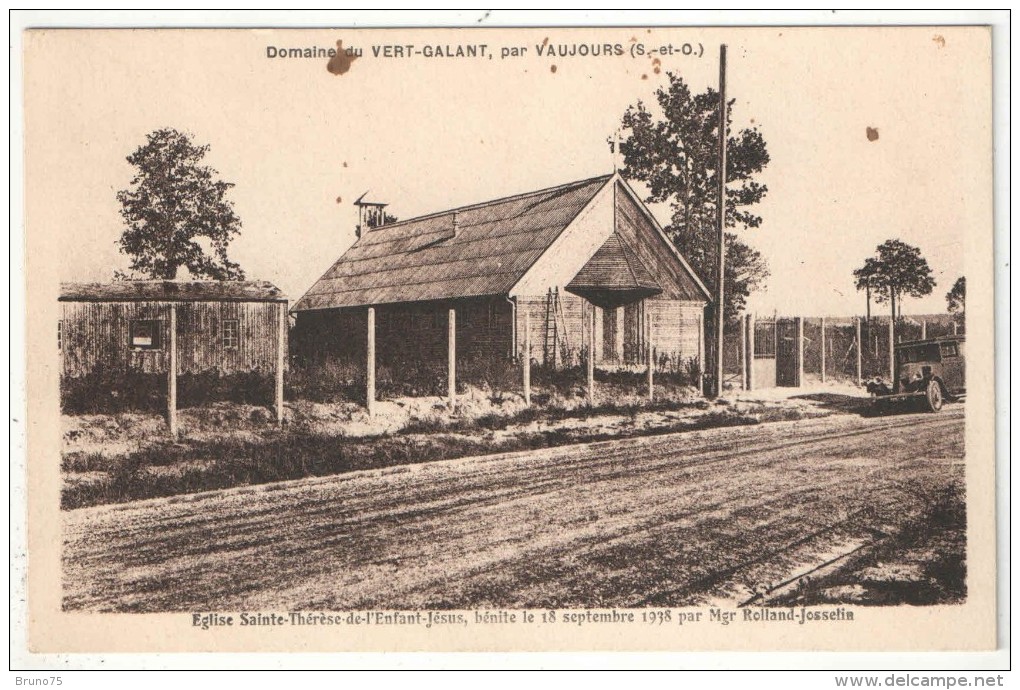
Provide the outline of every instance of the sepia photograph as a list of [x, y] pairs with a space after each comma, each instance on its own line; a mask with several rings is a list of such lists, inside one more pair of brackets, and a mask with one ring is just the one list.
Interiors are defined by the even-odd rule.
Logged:
[[27, 29], [23, 34], [28, 396], [28, 645], [33, 652], [702, 650], [953, 651], [996, 648], [996, 517], [993, 316], [992, 34], [989, 26], [693, 27], [645, 26], [482, 28]]

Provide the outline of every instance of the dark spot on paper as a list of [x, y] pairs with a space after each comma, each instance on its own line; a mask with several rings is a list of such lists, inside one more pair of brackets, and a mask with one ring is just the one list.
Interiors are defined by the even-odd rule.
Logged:
[[937, 44], [939, 48], [945, 48], [946, 42], [944, 36], [940, 35], [935, 35], [932, 40]]
[[648, 75], [646, 74], [642, 74], [641, 77], [642, 80], [646, 80], [648, 79]]
[[750, 118], [750, 122], [752, 125], [756, 123], [756, 122], [755, 118]]
[[637, 40], [636, 36], [632, 36], [630, 40], [630, 42], [635, 43], [637, 42]]
[[653, 69], [654, 74], [660, 74], [661, 71], [660, 66], [662, 61], [658, 58], [654, 58], [652, 61]]
[[342, 197], [340, 196], [339, 195], [336, 199], [336, 203], [339, 204], [343, 203], [342, 202]]
[[555, 65], [551, 65], [550, 70], [552, 73], [556, 73], [557, 71], [557, 66]]
[[337, 40], [337, 53], [335, 57], [330, 58], [327, 64], [327, 70], [334, 75], [342, 75], [350, 70], [351, 65], [357, 58], [355, 54], [348, 55], [344, 49], [342, 40]]
[[544, 47], [544, 46], [548, 45], [549, 39], [548, 37], [545, 37], [542, 42], [542, 46]]
[[866, 128], [866, 136], [869, 141], [873, 142], [879, 139], [879, 134], [878, 129], [870, 126]]
[[343, 167], [346, 168], [349, 166], [345, 160], [342, 164]]
[[478, 23], [481, 23], [487, 19], [488, 19], [491, 14], [492, 10], [486, 10], [486, 11], [482, 17], [477, 20]]

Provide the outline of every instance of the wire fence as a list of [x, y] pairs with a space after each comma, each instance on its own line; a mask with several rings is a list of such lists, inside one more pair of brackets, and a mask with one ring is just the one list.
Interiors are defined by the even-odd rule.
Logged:
[[[864, 380], [890, 376], [890, 317], [852, 317], [803, 317], [803, 354], [802, 369], [806, 383], [825, 381], [857, 383], [858, 375], [858, 336], [860, 340], [860, 378]], [[777, 322], [787, 322], [796, 320], [771, 317], [732, 322], [724, 328], [724, 386], [741, 387], [745, 377], [751, 376], [747, 369], [746, 350], [752, 341], [747, 329], [754, 328], [755, 353], [749, 359], [752, 365], [755, 359], [767, 359], [776, 357], [775, 344], [770, 337]], [[964, 324], [950, 315], [932, 315], [925, 317], [899, 317], [895, 325], [895, 342], [899, 343], [964, 333]]]

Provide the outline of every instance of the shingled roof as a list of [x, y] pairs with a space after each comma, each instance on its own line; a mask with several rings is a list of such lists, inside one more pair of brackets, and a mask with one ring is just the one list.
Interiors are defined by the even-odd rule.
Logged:
[[267, 281], [187, 281], [165, 280], [136, 280], [105, 283], [61, 283], [59, 301], [230, 301], [285, 302], [286, 298], [280, 289]]
[[294, 311], [299, 311], [478, 296], [507, 294], [542, 254], [613, 176], [603, 176], [385, 225], [368, 231], [349, 248], [294, 306]]

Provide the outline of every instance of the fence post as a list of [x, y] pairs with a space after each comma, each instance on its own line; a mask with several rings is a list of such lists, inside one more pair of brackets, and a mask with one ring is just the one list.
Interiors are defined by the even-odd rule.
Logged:
[[170, 437], [175, 441], [178, 436], [177, 409], [177, 318], [176, 303], [170, 303], [169, 326], [168, 371], [168, 424]]
[[366, 405], [369, 416], [374, 415], [375, 411], [376, 395], [376, 362], [375, 327], [376, 315], [374, 307], [368, 307], [367, 312], [367, 336], [366, 359]]
[[703, 305], [699, 318], [699, 328], [698, 359], [699, 379], [698, 384], [700, 396], [704, 397], [705, 393], [704, 385], [705, 371], [705, 345], [704, 314], [705, 308]]
[[588, 346], [586, 367], [587, 371], [587, 392], [588, 402], [590, 406], [594, 406], [595, 402], [594, 360], [595, 320], [595, 312], [594, 305], [591, 305], [589, 327], [589, 342]]
[[448, 312], [448, 405], [451, 410], [455, 408], [456, 392], [456, 313], [455, 308], [450, 308]]
[[646, 321], [647, 338], [646, 339], [648, 365], [647, 376], [648, 398], [652, 402], [654, 399], [654, 365], [655, 353], [652, 341], [652, 329], [651, 320], [649, 317]]
[[749, 313], [746, 317], [747, 323], [747, 349], [746, 353], [747, 375], [747, 390], [752, 390], [754, 385], [754, 373], [755, 361], [754, 357], [756, 344], [755, 341], [755, 317]]
[[921, 325], [921, 340], [926, 340], [927, 338], [926, 327], [926, 320], [922, 320]]
[[895, 339], [895, 320], [890, 317], [889, 326], [889, 338], [888, 355], [889, 373], [890, 385], [895, 385], [894, 349]]
[[856, 371], [857, 383], [858, 387], [862, 385], [862, 345], [861, 322], [860, 317], [856, 317], [855, 321]]
[[741, 373], [741, 389], [745, 391], [748, 390], [747, 369], [747, 351], [746, 344], [747, 336], [746, 319], [740, 316], [739, 350]]
[[530, 374], [531, 350], [530, 317], [530, 306], [526, 304], [524, 315], [524, 341], [523, 345], [524, 351], [522, 364], [523, 390], [525, 405], [530, 407], [531, 401], [531, 378]]
[[284, 377], [286, 342], [287, 324], [287, 303], [281, 302], [279, 310], [279, 325], [278, 332], [275, 389], [276, 422], [278, 426], [282, 426], [284, 415], [283, 403], [284, 397]]
[[821, 318], [821, 348], [820, 352], [821, 356], [821, 381], [824, 385], [826, 381], [826, 344], [825, 340], [826, 334], [826, 319], [823, 315]]
[[797, 341], [797, 387], [803, 386], [804, 382], [804, 317], [796, 317]]

